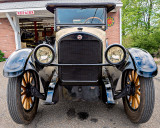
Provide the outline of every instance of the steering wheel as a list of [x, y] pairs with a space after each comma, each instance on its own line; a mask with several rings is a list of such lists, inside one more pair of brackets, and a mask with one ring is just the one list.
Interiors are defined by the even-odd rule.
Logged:
[[85, 20], [84, 25], [88, 20], [93, 19], [97, 19], [102, 23], [104, 22], [98, 17], [89, 17], [89, 18]]

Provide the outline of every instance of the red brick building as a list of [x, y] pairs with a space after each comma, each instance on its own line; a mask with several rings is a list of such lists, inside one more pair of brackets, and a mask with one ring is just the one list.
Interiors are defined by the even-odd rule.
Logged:
[[[53, 18], [53, 14], [52, 14], [46, 10], [45, 5], [48, 3], [59, 2], [57, 3], [63, 2], [61, 3], [68, 2], [78, 2], [78, 0], [52, 0], [48, 1], [28, 0], [15, 0], [11, 2], [6, 1], [6, 3], [5, 0], [0, 4], [0, 50], [5, 53], [5, 57], [7, 58], [11, 53], [17, 49], [23, 48], [25, 46], [22, 46], [23, 44], [21, 40], [21, 36], [22, 30], [33, 32], [35, 31], [35, 25], [39, 35], [43, 36], [43, 34], [44, 28], [42, 27], [45, 20], [49, 20]], [[112, 21], [108, 27], [107, 31], [106, 31], [108, 43], [109, 45], [114, 43], [118, 43], [121, 44], [121, 10], [122, 4], [120, 0], [88, 0], [87, 2], [107, 2], [107, 1], [116, 3], [116, 7], [112, 12], [108, 13], [107, 17]], [[22, 15], [17, 15], [17, 12], [21, 12], [22, 11], [33, 11], [34, 14]], [[53, 33], [53, 28], [51, 27], [47, 29], [48, 33], [52, 31]], [[83, 0], [79, 1], [83, 2]], [[86, 1], [84, 0], [85, 3]]]

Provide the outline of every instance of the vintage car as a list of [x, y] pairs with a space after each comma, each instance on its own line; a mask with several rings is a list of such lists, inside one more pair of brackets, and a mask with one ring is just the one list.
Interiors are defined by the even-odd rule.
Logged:
[[57, 3], [46, 4], [47, 11], [48, 10], [54, 14], [54, 20], [55, 24], [54, 28], [56, 33], [55, 43], [47, 42], [39, 45], [34, 49], [29, 49], [29, 48], [17, 50], [9, 57], [4, 66], [3, 75], [9, 78], [7, 94], [7, 99], [9, 112], [12, 118], [16, 123], [23, 124], [27, 124], [31, 122], [36, 114], [38, 106], [39, 99], [45, 100], [44, 104], [55, 104], [62, 99], [66, 99], [76, 101], [96, 101], [100, 100], [110, 106], [114, 105], [116, 100], [121, 98], [123, 99], [124, 109], [130, 120], [135, 123], [142, 123], [147, 122], [150, 118], [154, 109], [155, 95], [153, 77], [157, 75], [157, 66], [152, 57], [147, 51], [137, 48], [130, 48], [128, 49], [118, 44], [113, 44], [108, 46], [106, 38], [107, 20], [107, 13], [114, 9], [116, 5], [113, 3], [83, 3], [79, 4]]

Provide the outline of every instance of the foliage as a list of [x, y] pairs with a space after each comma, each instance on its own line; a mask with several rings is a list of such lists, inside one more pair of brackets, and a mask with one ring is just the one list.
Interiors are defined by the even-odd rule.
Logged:
[[4, 55], [5, 54], [1, 52], [1, 49], [0, 52], [0, 62], [5, 61]]
[[123, 25], [122, 27], [123, 41], [123, 45], [127, 47], [139, 47], [145, 49], [151, 53], [153, 55], [158, 55], [158, 49], [160, 49], [160, 12], [160, 0], [122, 0], [123, 4], [122, 11], [123, 9], [122, 20]]

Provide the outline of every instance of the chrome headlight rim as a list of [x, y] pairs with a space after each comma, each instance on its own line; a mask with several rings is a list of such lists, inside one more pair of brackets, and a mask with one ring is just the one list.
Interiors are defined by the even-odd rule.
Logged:
[[[36, 62], [41, 65], [48, 65], [52, 63], [54, 61], [55, 57], [55, 53], [53, 48], [51, 48], [53, 47], [47, 44], [41, 44], [37, 46], [34, 51], [34, 57]], [[38, 59], [36, 55], [37, 52], [39, 48], [41, 48], [42, 47], [46, 47], [50, 49], [52, 53], [53, 57], [52, 58], [49, 62], [45, 63], [41, 63]]]
[[[127, 56], [127, 54], [126, 50], [122, 45], [118, 44], [113, 44], [109, 46], [108, 46], [105, 52], [105, 57], [107, 62], [113, 65], [118, 65], [122, 64], [125, 60]], [[123, 51], [124, 55], [123, 59], [119, 62], [117, 63], [113, 63], [109, 60], [107, 54], [108, 56], [108, 51], [113, 47], [120, 47]]]

